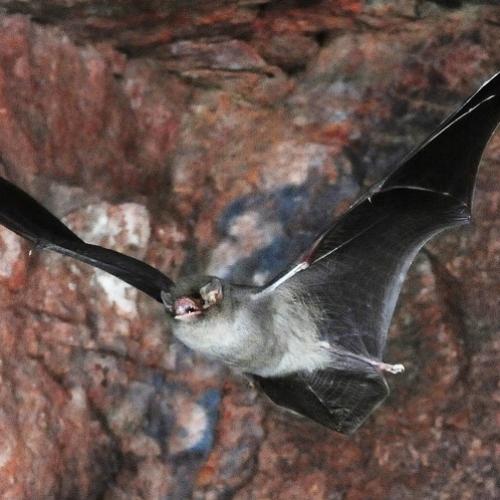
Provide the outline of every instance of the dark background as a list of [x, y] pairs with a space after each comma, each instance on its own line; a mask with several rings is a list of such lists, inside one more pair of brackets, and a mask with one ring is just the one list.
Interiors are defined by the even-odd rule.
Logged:
[[[262, 282], [293, 259], [325, 224], [346, 207], [364, 187], [380, 177], [500, 66], [500, 8], [497, 2], [346, 0], [327, 1], [265, 0], [108, 2], [94, 0], [0, 1], [0, 173], [31, 192], [87, 239], [143, 258], [173, 277], [204, 270], [241, 281]], [[499, 264], [500, 136], [498, 132], [485, 153], [476, 188], [473, 225], [446, 234], [428, 246], [434, 258], [421, 254], [410, 271], [391, 330], [387, 362], [405, 362], [407, 372], [389, 379], [393, 394], [353, 437], [344, 437], [277, 410], [241, 378], [185, 349], [169, 333], [162, 308], [146, 297], [85, 266], [49, 253], [29, 252], [30, 245], [0, 228], [0, 497], [7, 499], [154, 499], [173, 498], [236, 499], [498, 498], [496, 461], [498, 457]]]

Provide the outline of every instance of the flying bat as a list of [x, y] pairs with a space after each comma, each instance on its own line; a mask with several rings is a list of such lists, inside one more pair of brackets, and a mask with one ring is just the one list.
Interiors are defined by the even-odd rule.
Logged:
[[403, 372], [403, 365], [382, 362], [388, 329], [406, 272], [418, 251], [431, 238], [446, 229], [469, 223], [476, 174], [483, 150], [500, 120], [500, 76], [500, 72], [489, 80], [382, 180], [374, 185], [320, 235], [296, 263], [263, 286], [244, 286], [211, 276], [191, 276], [174, 282], [158, 270], [141, 261], [109, 249], [86, 243], [28, 194], [8, 181], [0, 178], [0, 223], [36, 245], [77, 259], [112, 274], [147, 294], [164, 305], [173, 334], [190, 348], [222, 362], [251, 378], [276, 404], [341, 433], [353, 433], [388, 395], [389, 389], [384, 374]]

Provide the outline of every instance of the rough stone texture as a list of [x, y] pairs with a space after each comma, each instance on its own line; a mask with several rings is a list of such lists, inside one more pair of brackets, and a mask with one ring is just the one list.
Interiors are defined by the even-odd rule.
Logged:
[[[293, 259], [328, 219], [341, 212], [362, 188], [383, 174], [487, 77], [500, 69], [500, 9], [495, 0], [482, 2], [240, 0], [147, 2], [82, 0], [0, 1], [0, 172], [26, 188], [88, 239], [144, 259], [171, 275], [206, 270], [241, 281], [262, 282]], [[391, 331], [387, 360], [404, 361], [408, 371], [390, 381], [394, 393], [355, 436], [347, 439], [273, 407], [243, 379], [187, 350], [168, 334], [161, 306], [106, 275], [57, 255], [29, 251], [30, 245], [0, 227], [0, 497], [7, 499], [149, 499], [172, 498], [223, 499], [497, 498], [499, 401], [498, 389], [500, 256], [499, 235], [500, 137], [498, 133], [486, 152], [476, 190], [473, 226], [447, 234], [433, 242], [412, 268]]]

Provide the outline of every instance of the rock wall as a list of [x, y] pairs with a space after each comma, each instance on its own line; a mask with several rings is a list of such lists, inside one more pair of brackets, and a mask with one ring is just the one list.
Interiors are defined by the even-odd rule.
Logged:
[[[260, 284], [295, 258], [327, 221], [346, 208], [361, 190], [383, 174], [490, 75], [500, 69], [500, 7], [496, 2], [316, 0], [174, 0], [158, 2], [78, 0], [22, 1], [0, 0], [0, 173], [27, 189], [85, 238], [144, 259], [171, 275], [204, 271]], [[344, 437], [279, 411], [236, 374], [189, 351], [169, 334], [161, 307], [138, 292], [98, 271], [53, 254], [36, 251], [8, 230], [0, 228], [0, 495], [1, 499], [236, 499], [498, 498], [495, 462], [498, 457], [498, 341], [500, 134], [496, 135], [484, 156], [475, 196], [473, 225], [451, 232], [428, 245], [432, 256], [420, 256], [411, 270], [391, 330], [387, 360], [406, 363], [406, 374], [391, 379], [392, 396], [353, 437]]]

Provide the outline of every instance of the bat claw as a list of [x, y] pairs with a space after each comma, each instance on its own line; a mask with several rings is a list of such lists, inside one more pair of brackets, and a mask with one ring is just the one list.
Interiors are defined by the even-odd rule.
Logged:
[[392, 374], [397, 374], [401, 373], [405, 371], [405, 368], [403, 364], [396, 364], [378, 363], [378, 367], [383, 371], [386, 371]]

